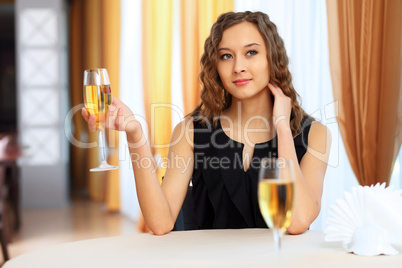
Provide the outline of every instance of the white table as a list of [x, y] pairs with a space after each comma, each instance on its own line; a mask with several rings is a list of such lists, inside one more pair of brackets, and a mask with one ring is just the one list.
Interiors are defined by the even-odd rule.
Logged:
[[[86, 240], [63, 244], [27, 253], [10, 260], [2, 267], [11, 268], [38, 267], [42, 268], [85, 267], [176, 267], [287, 267], [291, 268], [312, 267], [388, 267], [402, 267], [402, 253], [394, 256], [381, 256], [369, 257], [359, 256], [345, 252], [340, 243], [324, 242], [324, 233], [316, 231], [308, 231], [304, 234], [295, 236], [285, 235], [283, 240], [282, 249], [279, 255], [275, 254], [271, 230], [265, 229], [243, 229], [239, 230], [212, 230], [173, 232], [163, 236], [157, 236], [150, 234], [141, 234]], [[397, 249], [402, 252], [402, 247]]]

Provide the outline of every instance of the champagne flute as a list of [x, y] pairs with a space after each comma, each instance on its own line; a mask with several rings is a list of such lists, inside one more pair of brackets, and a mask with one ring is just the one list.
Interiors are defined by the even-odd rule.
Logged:
[[283, 234], [289, 226], [291, 222], [291, 218], [294, 200], [294, 169], [293, 162], [290, 160], [271, 158], [263, 158], [261, 164], [258, 181], [258, 201], [261, 213], [268, 227], [273, 229], [273, 233], [276, 253], [279, 253], [281, 246], [281, 239]]
[[104, 171], [117, 169], [118, 167], [109, 165], [106, 160], [105, 149], [106, 144], [105, 142], [104, 133], [106, 117], [108, 110], [109, 106], [112, 102], [112, 98], [111, 91], [110, 82], [107, 70], [103, 68], [98, 68], [96, 69], [89, 69], [84, 71], [83, 93], [84, 95], [84, 103], [87, 110], [90, 114], [94, 114], [96, 117], [96, 128], [98, 132], [99, 137], [98, 139], [99, 143], [99, 147], [101, 151], [102, 161], [98, 167], [90, 169], [90, 171]]

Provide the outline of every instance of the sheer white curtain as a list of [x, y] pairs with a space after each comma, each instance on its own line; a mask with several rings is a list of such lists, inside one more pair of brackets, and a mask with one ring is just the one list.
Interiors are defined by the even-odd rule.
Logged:
[[[293, 77], [295, 87], [302, 98], [302, 105], [305, 110], [330, 129], [332, 136], [332, 142], [330, 160], [325, 179], [321, 213], [310, 229], [325, 229], [328, 211], [338, 198], [342, 197], [344, 191], [348, 191], [358, 184], [349, 164], [335, 118], [335, 111], [336, 103], [333, 98], [328, 59], [327, 22], [325, 0], [307, 0], [303, 1], [291, 0], [278, 1], [274, 0], [236, 0], [235, 5], [235, 11], [258, 10], [267, 13], [278, 28], [280, 34], [284, 40], [290, 61], [290, 67]], [[121, 67], [120, 86], [121, 97], [132, 109], [145, 126], [143, 102], [142, 98], [141, 53], [141, 0], [122, 0]], [[173, 0], [174, 4], [175, 19], [174, 24], [173, 48], [172, 79], [172, 122], [175, 126], [184, 116], [183, 112], [180, 55], [180, 47], [179, 32], [180, 26], [179, 15], [180, 1]], [[134, 178], [126, 144], [125, 137], [121, 137], [120, 142], [121, 206], [122, 212], [135, 220], [138, 216], [139, 209], [135, 189]], [[399, 189], [402, 183], [400, 168], [402, 164], [402, 158], [400, 152], [391, 181]]]
[[[131, 109], [135, 115], [140, 121], [143, 127], [147, 126], [145, 118], [143, 98], [142, 75], [142, 48], [141, 9], [141, 0], [121, 0], [121, 37], [120, 72], [120, 97]], [[139, 213], [139, 207], [137, 198], [133, 171], [128, 150], [127, 141], [124, 133], [120, 133], [119, 140], [120, 194], [121, 212], [133, 220], [137, 220]]]

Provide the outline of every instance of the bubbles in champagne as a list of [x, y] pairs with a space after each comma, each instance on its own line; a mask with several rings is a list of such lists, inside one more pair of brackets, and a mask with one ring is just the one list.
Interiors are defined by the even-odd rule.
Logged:
[[284, 232], [290, 224], [292, 211], [293, 207], [294, 189], [294, 184], [291, 180], [285, 181], [280, 181], [273, 179], [264, 179], [259, 181], [258, 190], [258, 199], [261, 212], [264, 219], [267, 224], [270, 228], [275, 228], [282, 229]]
[[84, 104], [86, 108], [90, 114], [94, 114], [96, 117], [96, 127], [99, 131], [99, 129], [104, 129], [105, 125], [106, 115], [108, 111], [109, 106], [112, 102], [111, 89], [110, 85], [84, 85]]

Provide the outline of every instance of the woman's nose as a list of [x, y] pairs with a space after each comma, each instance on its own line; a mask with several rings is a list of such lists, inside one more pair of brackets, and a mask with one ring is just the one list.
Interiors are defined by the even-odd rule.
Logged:
[[246, 67], [244, 63], [243, 59], [239, 58], [236, 58], [233, 68], [233, 72], [236, 74], [241, 73], [246, 71]]

